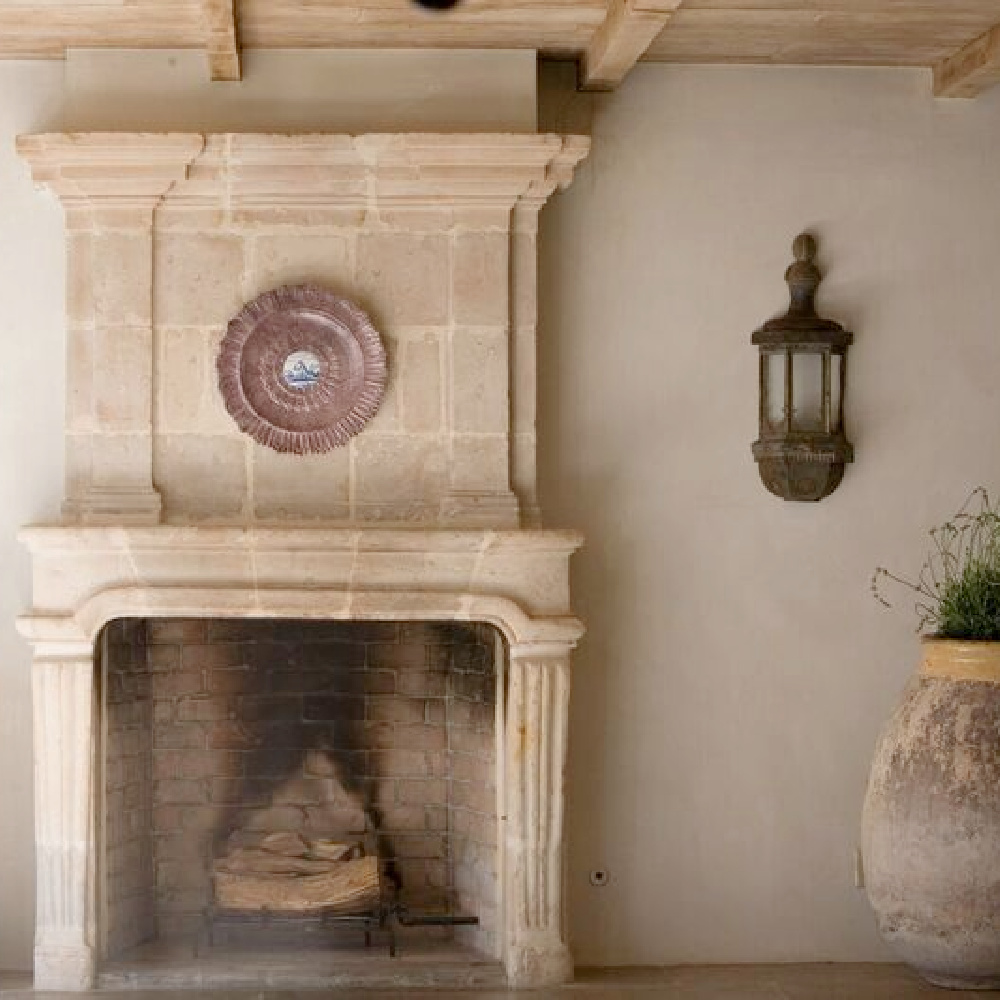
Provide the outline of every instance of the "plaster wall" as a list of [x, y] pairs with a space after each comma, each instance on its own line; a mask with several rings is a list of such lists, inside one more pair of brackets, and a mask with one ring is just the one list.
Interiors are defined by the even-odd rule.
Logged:
[[23, 163], [14, 155], [13, 138], [17, 133], [48, 128], [59, 124], [62, 92], [62, 67], [53, 63], [0, 63], [0, 300], [3, 312], [0, 339], [5, 358], [0, 368], [0, 679], [0, 927], [0, 968], [30, 968], [34, 903], [30, 665], [30, 647], [15, 633], [14, 618], [30, 605], [30, 567], [27, 553], [14, 537], [20, 524], [57, 519], [63, 490], [64, 378], [63, 366], [65, 327], [63, 296], [65, 250], [60, 206], [54, 199], [38, 198]]
[[[575, 182], [545, 213], [539, 421], [546, 524], [584, 529], [589, 543], [575, 561], [576, 609], [590, 630], [574, 659], [570, 905], [575, 953], [583, 964], [883, 958], [863, 896], [853, 885], [853, 857], [865, 772], [878, 728], [916, 660], [910, 615], [883, 613], [868, 597], [868, 579], [875, 564], [916, 570], [927, 527], [949, 515], [977, 482], [1000, 488], [1000, 464], [988, 437], [1000, 414], [997, 269], [1000, 265], [1000, 92], [971, 103], [934, 102], [923, 72], [644, 67], [613, 96], [550, 99], [569, 132], [593, 109], [595, 150]], [[28, 600], [27, 558], [13, 537], [18, 525], [56, 519], [62, 490], [63, 374], [43, 362], [64, 357], [62, 219], [56, 199], [35, 193], [11, 143], [15, 133], [69, 127], [62, 65], [0, 63], [0, 295], [6, 363], [0, 367], [0, 906], [0, 968], [29, 967], [32, 924], [29, 656], [12, 623]], [[820, 235], [824, 308], [858, 333], [851, 357], [848, 414], [858, 458], [838, 492], [818, 506], [786, 505], [764, 493], [748, 450], [756, 432], [756, 364], [749, 331], [782, 308], [790, 239], [808, 225]], [[285, 111], [275, 102], [264, 124], [239, 105], [211, 127], [277, 127]], [[611, 872], [609, 887], [593, 889], [586, 874], [597, 866]], [[339, 127], [327, 108], [321, 127]]]
[[[935, 102], [923, 71], [676, 68], [640, 66], [617, 93], [593, 99], [593, 152], [568, 191], [543, 216], [540, 336], [540, 465], [545, 522], [580, 529], [588, 541], [573, 562], [574, 606], [588, 628], [573, 666], [570, 906], [575, 956], [587, 964], [883, 959], [863, 892], [854, 887], [854, 855], [866, 774], [877, 732], [917, 661], [916, 619], [904, 594], [894, 615], [877, 606], [868, 589], [875, 565], [916, 573], [931, 526], [950, 517], [977, 483], [1000, 490], [1000, 458], [992, 438], [1000, 416], [1000, 282], [1000, 91], [973, 102]], [[783, 503], [764, 491], [749, 451], [757, 430], [757, 362], [750, 331], [788, 305], [783, 276], [794, 236], [808, 227], [820, 238], [822, 310], [857, 332], [848, 365], [847, 427], [858, 454], [836, 494], [817, 505]], [[588, 109], [565, 92], [545, 102], [563, 122]], [[586, 876], [595, 867], [609, 871], [609, 886], [593, 889]]]

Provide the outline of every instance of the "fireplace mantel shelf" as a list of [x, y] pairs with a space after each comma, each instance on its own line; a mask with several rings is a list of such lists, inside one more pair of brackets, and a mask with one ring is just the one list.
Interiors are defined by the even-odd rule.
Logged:
[[569, 610], [567, 562], [583, 541], [578, 533], [565, 530], [453, 530], [364, 527], [210, 527], [206, 526], [104, 527], [35, 526], [23, 529], [19, 537], [33, 554], [35, 609], [18, 623], [25, 638], [54, 652], [61, 647], [89, 644], [105, 622], [117, 617], [186, 616], [354, 619], [455, 619], [488, 621], [500, 627], [510, 643], [574, 643], [583, 630]]

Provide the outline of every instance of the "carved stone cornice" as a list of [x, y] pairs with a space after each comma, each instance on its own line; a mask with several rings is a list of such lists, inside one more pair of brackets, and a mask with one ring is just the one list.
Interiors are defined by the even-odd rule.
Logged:
[[53, 189], [67, 205], [96, 200], [160, 199], [170, 192], [170, 202], [205, 205], [213, 202], [236, 209], [283, 206], [365, 207], [375, 202], [397, 206], [464, 205], [513, 207], [520, 199], [541, 202], [571, 181], [574, 169], [590, 150], [587, 137], [531, 134], [369, 134], [356, 136], [333, 134], [225, 134], [59, 133], [19, 137], [18, 152], [30, 162], [35, 180]]
[[136, 211], [146, 218], [170, 189], [187, 176], [188, 168], [203, 150], [205, 142], [203, 135], [190, 133], [51, 133], [19, 136], [16, 145], [18, 154], [30, 164], [33, 180], [53, 191], [60, 199], [68, 211], [93, 208], [123, 212]]

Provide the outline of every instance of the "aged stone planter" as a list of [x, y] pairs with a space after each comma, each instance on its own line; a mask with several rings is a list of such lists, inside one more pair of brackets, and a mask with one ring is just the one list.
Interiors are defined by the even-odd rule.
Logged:
[[863, 831], [866, 884], [881, 934], [897, 953], [932, 984], [955, 988], [1000, 988], [1000, 642], [970, 642], [925, 638], [921, 666], [883, 732], [873, 763], [864, 809]]

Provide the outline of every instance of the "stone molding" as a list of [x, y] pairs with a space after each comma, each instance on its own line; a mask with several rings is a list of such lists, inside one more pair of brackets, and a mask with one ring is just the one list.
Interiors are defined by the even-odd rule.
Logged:
[[93, 901], [89, 885], [92, 833], [92, 710], [94, 695], [92, 648], [90, 653], [64, 659], [52, 657], [50, 651], [36, 652], [32, 676], [35, 773], [36, 884], [35, 989], [81, 989], [90, 986], [93, 974]]
[[513, 986], [535, 987], [560, 984], [572, 978], [573, 963], [565, 938], [563, 895], [564, 852], [564, 781], [567, 753], [567, 732], [569, 701], [569, 650], [554, 647], [512, 651], [509, 667], [506, 755], [507, 860], [510, 884], [518, 889], [507, 902], [509, 955], [508, 978]]
[[152, 224], [152, 213], [169, 190], [188, 175], [188, 169], [205, 148], [205, 136], [195, 133], [50, 133], [19, 136], [16, 141], [17, 153], [30, 164], [33, 181], [52, 190], [66, 207], [68, 229], [91, 228], [95, 219], [118, 229]]
[[[447, 617], [458, 614], [474, 600], [505, 600], [521, 612], [498, 612], [511, 620], [501, 628], [511, 643], [530, 643], [536, 636], [526, 622], [570, 616], [568, 560], [583, 542], [578, 532], [549, 530], [508, 531], [368, 528], [28, 527], [18, 535], [32, 553], [34, 609], [27, 621], [48, 621], [50, 616], [73, 617], [103, 593], [129, 587], [147, 589], [156, 603], [159, 589], [214, 589], [235, 597], [200, 614], [281, 615], [280, 606], [268, 607], [275, 595], [291, 594], [300, 613], [312, 606], [310, 617]], [[360, 594], [413, 593], [420, 603], [401, 604], [397, 613], [383, 600], [367, 611]], [[78, 637], [90, 641], [96, 629], [83, 628]], [[151, 614], [157, 609], [135, 608], [128, 613]]]
[[18, 137], [16, 150], [31, 165], [34, 181], [52, 189], [68, 207], [97, 202], [125, 205], [161, 199], [175, 206], [216, 204], [235, 210], [257, 206], [334, 207], [364, 207], [377, 202], [399, 206], [453, 205], [470, 207], [513, 206], [521, 200], [541, 205], [555, 190], [569, 185], [576, 165], [590, 152], [588, 137], [525, 133], [437, 134], [433, 133], [342, 135], [335, 134], [175, 133], [95, 133], [46, 133]]

